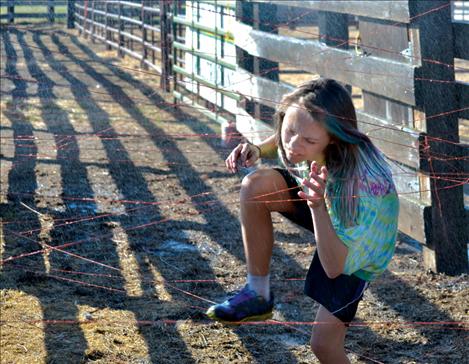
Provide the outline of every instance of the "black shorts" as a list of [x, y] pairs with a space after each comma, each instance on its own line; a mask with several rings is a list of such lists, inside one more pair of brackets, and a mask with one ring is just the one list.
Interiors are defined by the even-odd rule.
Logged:
[[[320, 304], [336, 317], [345, 323], [351, 322], [356, 314], [359, 302], [362, 298], [365, 290], [368, 286], [368, 282], [359, 278], [354, 275], [347, 275], [343, 274], [331, 280], [326, 274], [321, 264], [318, 253], [316, 251], [306, 277], [304, 290], [305, 294], [313, 299]], [[292, 213], [283, 213], [281, 214], [294, 223], [314, 232], [311, 212], [306, 201], [294, 201], [295, 211]], [[284, 178], [289, 188], [298, 187], [298, 189], [289, 189], [291, 199], [299, 199], [297, 193], [301, 188], [293, 176], [285, 169], [275, 168]]]

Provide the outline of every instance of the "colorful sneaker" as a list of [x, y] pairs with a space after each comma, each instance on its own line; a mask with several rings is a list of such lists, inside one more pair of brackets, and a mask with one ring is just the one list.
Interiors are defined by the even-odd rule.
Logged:
[[211, 306], [206, 313], [209, 318], [226, 323], [231, 323], [247, 321], [262, 321], [272, 318], [273, 302], [273, 294], [268, 302], [264, 297], [258, 295], [246, 285], [239, 293], [222, 303]]

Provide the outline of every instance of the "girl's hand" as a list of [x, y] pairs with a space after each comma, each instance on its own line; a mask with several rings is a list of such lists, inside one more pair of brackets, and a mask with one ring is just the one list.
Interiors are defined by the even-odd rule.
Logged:
[[233, 173], [238, 172], [238, 166], [245, 167], [249, 167], [253, 166], [256, 161], [260, 158], [260, 148], [250, 143], [240, 143], [237, 147], [236, 146], [225, 161], [226, 166], [229, 171]]
[[308, 194], [303, 191], [298, 192], [298, 196], [303, 199], [307, 200], [307, 203], [310, 208], [313, 209], [324, 206], [325, 204], [324, 196], [325, 194], [327, 177], [328, 173], [326, 167], [322, 166], [319, 172], [318, 169], [318, 165], [314, 160], [311, 164], [311, 170], [309, 174], [309, 179], [304, 179], [302, 184], [308, 188]]

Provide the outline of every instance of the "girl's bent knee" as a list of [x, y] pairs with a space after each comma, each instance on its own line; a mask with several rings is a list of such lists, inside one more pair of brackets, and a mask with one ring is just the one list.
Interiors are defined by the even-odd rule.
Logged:
[[325, 347], [326, 345], [319, 340], [315, 339], [312, 338], [310, 341], [310, 345], [311, 349], [316, 356], [326, 350]]
[[272, 182], [272, 178], [274, 178], [274, 170], [258, 170], [251, 173], [244, 177], [241, 184], [241, 199], [250, 198], [255, 195], [268, 192], [273, 189]]
[[323, 338], [319, 339], [313, 337], [310, 342], [311, 349], [320, 362], [325, 364], [328, 363], [332, 363], [336, 364], [341, 363], [350, 363], [347, 357], [343, 346]]
[[311, 349], [316, 356], [320, 359], [329, 357], [331, 353], [333, 353], [339, 349], [341, 348], [333, 347], [332, 343], [325, 340], [318, 339], [313, 337], [310, 342], [310, 345]]

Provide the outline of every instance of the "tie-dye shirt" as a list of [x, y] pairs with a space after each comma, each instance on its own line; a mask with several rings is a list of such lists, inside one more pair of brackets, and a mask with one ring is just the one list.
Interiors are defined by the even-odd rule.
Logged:
[[385, 183], [369, 182], [368, 185], [362, 184], [359, 189], [358, 216], [356, 225], [349, 227], [343, 226], [330, 207], [330, 203], [327, 203], [329, 215], [337, 235], [348, 248], [348, 252], [343, 273], [348, 275], [353, 274], [367, 281], [371, 281], [384, 271], [389, 263], [394, 253], [398, 224], [399, 202], [397, 194], [393, 185], [386, 185]]
[[[356, 225], [349, 227], [344, 226], [331, 208], [330, 201], [326, 200], [327, 209], [337, 235], [348, 248], [348, 252], [343, 273], [347, 275], [353, 274], [358, 277], [367, 281], [373, 280], [385, 270], [394, 253], [398, 224], [399, 202], [394, 185], [387, 182], [380, 182], [364, 177], [359, 184], [359, 196], [357, 221]], [[289, 170], [299, 183], [308, 174], [307, 165], [302, 163]]]

